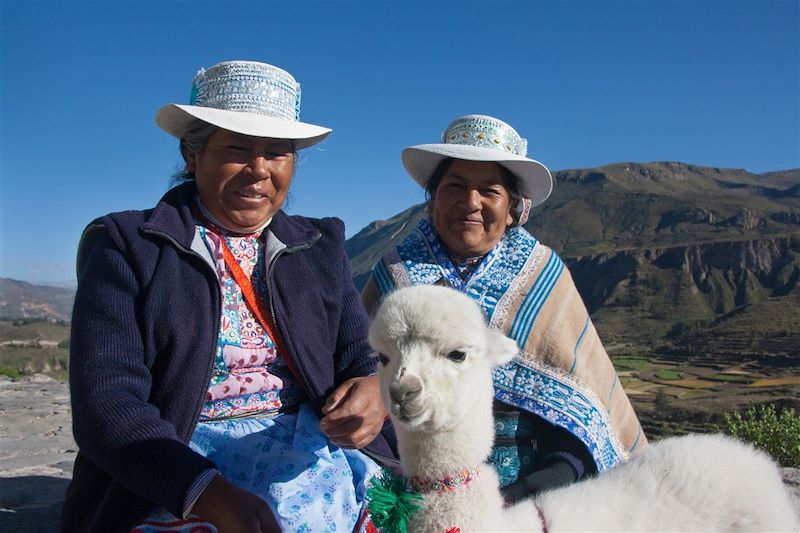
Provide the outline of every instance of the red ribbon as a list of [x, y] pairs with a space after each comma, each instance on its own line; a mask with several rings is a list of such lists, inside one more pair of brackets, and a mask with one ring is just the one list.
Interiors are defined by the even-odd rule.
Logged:
[[244, 272], [228, 246], [223, 236], [220, 240], [224, 260], [235, 280], [241, 290], [247, 306], [276, 345], [278, 352], [283, 358], [287, 366], [299, 384], [303, 383], [298, 372], [293, 363], [276, 327], [271, 314], [255, 290], [249, 278]]

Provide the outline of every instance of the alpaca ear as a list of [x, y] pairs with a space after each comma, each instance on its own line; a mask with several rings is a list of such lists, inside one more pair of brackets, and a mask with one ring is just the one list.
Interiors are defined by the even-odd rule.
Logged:
[[519, 348], [516, 342], [497, 331], [487, 328], [487, 339], [488, 355], [494, 366], [500, 366], [511, 361], [519, 352]]

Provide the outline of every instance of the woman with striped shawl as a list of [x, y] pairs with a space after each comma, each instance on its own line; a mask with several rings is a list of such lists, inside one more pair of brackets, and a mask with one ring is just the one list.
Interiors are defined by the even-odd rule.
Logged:
[[362, 293], [366, 308], [373, 313], [382, 296], [402, 286], [421, 284], [449, 285], [477, 300], [490, 326], [503, 332], [517, 342], [521, 351], [513, 362], [495, 370], [495, 444], [490, 461], [498, 472], [506, 499], [513, 501], [602, 472], [648, 444], [645, 435], [567, 269], [558, 255], [522, 228], [531, 207], [546, 201], [552, 189], [552, 178], [546, 166], [526, 157], [527, 143], [512, 127], [496, 118], [480, 115], [468, 115], [457, 119], [445, 130], [441, 143], [414, 146], [404, 150], [401, 158], [410, 176], [428, 192], [428, 214], [408, 236], [377, 263]]

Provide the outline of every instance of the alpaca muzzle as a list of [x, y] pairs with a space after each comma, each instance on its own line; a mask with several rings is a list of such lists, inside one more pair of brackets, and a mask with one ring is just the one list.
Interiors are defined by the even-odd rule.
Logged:
[[409, 375], [403, 372], [400, 377], [393, 382], [389, 388], [389, 395], [391, 402], [391, 413], [403, 420], [408, 420], [420, 415], [424, 411], [425, 405], [422, 394], [423, 390], [423, 383], [419, 378], [413, 375]]

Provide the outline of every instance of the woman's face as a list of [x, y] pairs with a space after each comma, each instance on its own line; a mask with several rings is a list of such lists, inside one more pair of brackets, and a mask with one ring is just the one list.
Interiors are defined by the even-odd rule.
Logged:
[[501, 168], [497, 163], [460, 160], [455, 159], [444, 174], [431, 200], [431, 218], [440, 238], [451, 253], [464, 257], [472, 257], [486, 254], [499, 242], [506, 230], [514, 221], [510, 211], [510, 194], [503, 182]]
[[286, 140], [252, 137], [220, 129], [210, 136], [204, 148], [196, 154], [188, 154], [186, 160], [186, 170], [195, 174], [197, 188], [202, 205], [217, 219], [229, 229], [243, 233], [254, 231], [265, 224], [283, 205], [289, 189], [294, 169], [294, 155], [291, 142]]

